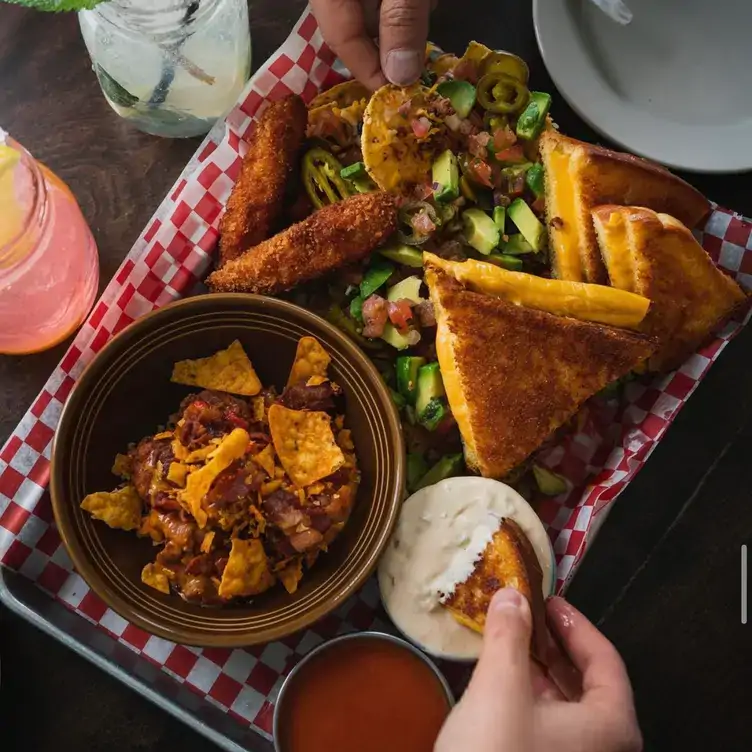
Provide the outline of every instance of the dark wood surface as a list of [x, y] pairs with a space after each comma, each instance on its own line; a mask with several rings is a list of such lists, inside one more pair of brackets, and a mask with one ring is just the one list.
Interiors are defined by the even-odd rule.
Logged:
[[[635, 481], [617, 503], [568, 594], [616, 644], [628, 664], [635, 688], [640, 719], [649, 749], [750, 750], [752, 731], [747, 721], [752, 691], [752, 626], [740, 625], [740, 545], [752, 542], [752, 502], [749, 453], [752, 446], [752, 333], [750, 329], [728, 347]], [[104, 286], [199, 142], [167, 141], [140, 134], [119, 120], [101, 97], [73, 15], [48, 16], [0, 4], [0, 123], [65, 180], [76, 195], [98, 241]], [[0, 656], [3, 662], [0, 701], [0, 748], [4, 750], [180, 750], [195, 752], [215, 747], [145, 700], [6, 611], [0, 609]], [[529, 2], [513, 0], [492, 5], [481, 0], [464, 0], [462, 4], [444, 2], [433, 16], [431, 38], [448, 50], [461, 51], [471, 38], [514, 51], [529, 60], [535, 87], [555, 91], [537, 53]], [[10, 433], [64, 351], [65, 344], [46, 353], [22, 358], [0, 357], [0, 444]], [[254, 65], [258, 65], [282, 42], [304, 4], [299, 0], [284, 3], [262, 0], [251, 5]], [[751, 175], [727, 176], [684, 176], [719, 203], [752, 215]], [[565, 133], [601, 142], [558, 97], [553, 112]]]

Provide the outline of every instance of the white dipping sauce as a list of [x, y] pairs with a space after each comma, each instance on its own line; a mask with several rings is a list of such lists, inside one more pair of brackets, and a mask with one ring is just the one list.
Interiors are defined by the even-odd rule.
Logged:
[[455, 477], [420, 490], [405, 501], [394, 533], [379, 563], [378, 576], [382, 600], [391, 619], [404, 635], [433, 655], [444, 658], [470, 660], [478, 658], [482, 643], [481, 635], [458, 623], [441, 603], [441, 599], [451, 594], [457, 584], [467, 579], [491, 538], [506, 517], [513, 519], [525, 533], [537, 554], [543, 573], [543, 596], [552, 594], [554, 573], [553, 555], [546, 531], [532, 507], [512, 488], [498, 481], [477, 477]]

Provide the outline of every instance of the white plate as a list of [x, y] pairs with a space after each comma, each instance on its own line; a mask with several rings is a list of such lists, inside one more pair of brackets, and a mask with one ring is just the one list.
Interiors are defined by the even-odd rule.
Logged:
[[534, 20], [538, 42], [546, 66], [560, 93], [586, 122], [625, 149], [675, 168], [701, 172], [735, 172], [752, 169], [752, 0], [625, 0], [634, 17], [626, 27], [615, 23], [589, 0], [534, 0]]

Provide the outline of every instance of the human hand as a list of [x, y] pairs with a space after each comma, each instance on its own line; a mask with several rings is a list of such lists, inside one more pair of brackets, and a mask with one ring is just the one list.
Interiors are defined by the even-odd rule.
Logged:
[[528, 601], [516, 591], [506, 587], [494, 596], [487, 616], [482, 653], [467, 690], [448, 718], [436, 743], [434, 752], [454, 752], [463, 748], [477, 752], [640, 752], [642, 741], [634, 708], [631, 688], [625, 667], [616, 649], [582, 614], [560, 598], [552, 598], [547, 605], [547, 620], [571, 659], [571, 663], [552, 642], [546, 659], [548, 674], [529, 658], [529, 650], [532, 620]]
[[[423, 71], [430, 13], [436, 0], [311, 0], [311, 4], [325, 40], [356, 78], [373, 90], [388, 82], [403, 86], [415, 82]], [[372, 40], [379, 37], [379, 46]]]

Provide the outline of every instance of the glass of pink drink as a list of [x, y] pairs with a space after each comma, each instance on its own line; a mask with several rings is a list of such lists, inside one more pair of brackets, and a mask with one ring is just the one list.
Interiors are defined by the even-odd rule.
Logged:
[[81, 324], [94, 303], [98, 285], [99, 273], [97, 247], [74, 196], [61, 180], [0, 130], [0, 354], [22, 354], [36, 352], [49, 348], [63, 340]]

